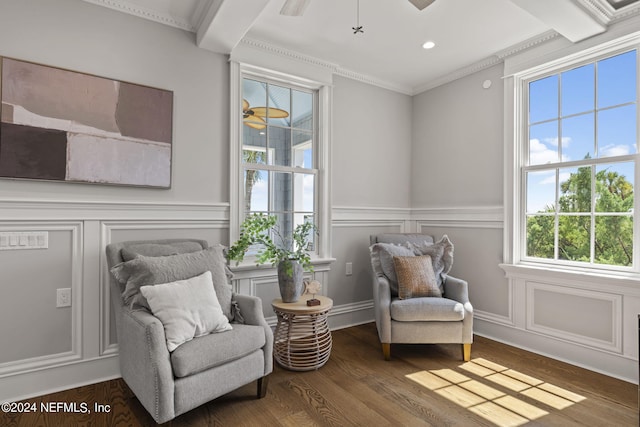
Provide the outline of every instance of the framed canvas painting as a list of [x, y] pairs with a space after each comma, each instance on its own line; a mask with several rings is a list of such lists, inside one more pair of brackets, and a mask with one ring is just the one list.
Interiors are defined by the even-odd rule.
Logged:
[[1, 63], [0, 177], [6, 178], [171, 188], [173, 92], [3, 57]]

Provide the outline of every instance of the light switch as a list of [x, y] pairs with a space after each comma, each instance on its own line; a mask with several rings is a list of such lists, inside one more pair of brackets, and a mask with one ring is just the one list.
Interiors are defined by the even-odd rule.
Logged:
[[12, 250], [35, 249], [44, 249], [48, 248], [48, 231], [0, 231], [0, 250]]

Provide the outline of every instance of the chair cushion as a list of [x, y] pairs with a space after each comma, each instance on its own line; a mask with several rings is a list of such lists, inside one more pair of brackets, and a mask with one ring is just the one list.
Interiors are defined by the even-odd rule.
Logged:
[[372, 266], [376, 274], [382, 274], [388, 278], [392, 294], [397, 296], [398, 290], [398, 280], [395, 271], [393, 256], [415, 256], [413, 251], [405, 242], [404, 246], [386, 243], [375, 243], [370, 248]]
[[124, 261], [129, 261], [141, 255], [149, 257], [153, 257], [174, 255], [182, 253], [189, 253], [199, 251], [204, 249], [200, 243], [195, 241], [181, 241], [183, 242], [161, 243], [150, 243], [152, 242], [134, 244], [126, 247], [121, 250], [121, 256]]
[[179, 378], [188, 376], [229, 362], [243, 357], [263, 347], [266, 342], [265, 329], [261, 326], [232, 323], [233, 329], [225, 332], [203, 336], [184, 343], [171, 353], [171, 359], [174, 375]]
[[232, 329], [227, 318], [223, 313], [213, 287], [211, 272], [207, 271], [202, 274], [193, 278], [162, 284], [143, 286], [139, 289], [147, 300], [153, 314], [160, 319], [163, 325], [168, 349], [171, 352], [188, 340], [207, 334], [226, 331]]
[[464, 308], [463, 304], [451, 299], [441, 298], [424, 297], [420, 298], [402, 299], [394, 298], [391, 303], [390, 311], [392, 319], [396, 321], [462, 321], [464, 318]]
[[398, 281], [398, 295], [400, 299], [406, 299], [420, 297], [441, 297], [442, 294], [437, 282], [433, 269], [431, 257], [428, 254], [423, 256], [416, 256], [404, 257], [394, 256], [393, 259]]
[[453, 258], [454, 248], [453, 244], [449, 239], [447, 235], [444, 235], [438, 242], [433, 243], [426, 240], [422, 242], [410, 242], [409, 245], [413, 250], [416, 256], [425, 255], [431, 256], [435, 275], [442, 292], [443, 292], [443, 280], [442, 276], [448, 274], [453, 264]]
[[123, 296], [125, 303], [132, 306], [136, 304], [148, 308], [148, 304], [139, 291], [141, 286], [154, 285], [192, 278], [207, 271], [211, 271], [216, 294], [224, 314], [231, 320], [233, 316], [231, 309], [232, 289], [227, 276], [223, 245], [214, 245], [206, 249], [195, 252], [166, 256], [153, 257], [139, 256], [131, 260], [118, 264], [112, 268], [111, 272], [120, 283], [126, 284]]

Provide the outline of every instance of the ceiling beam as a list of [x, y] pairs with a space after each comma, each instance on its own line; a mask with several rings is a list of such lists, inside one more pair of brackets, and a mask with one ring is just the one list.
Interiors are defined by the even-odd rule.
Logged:
[[258, 17], [269, 2], [269, 0], [212, 0], [210, 5], [196, 31], [196, 43], [198, 47], [220, 53], [229, 54], [250, 29]]
[[606, 26], [599, 22], [575, 2], [571, 0], [510, 0], [515, 4], [525, 10], [538, 19], [548, 25], [567, 39], [574, 43], [604, 32], [606, 31]]

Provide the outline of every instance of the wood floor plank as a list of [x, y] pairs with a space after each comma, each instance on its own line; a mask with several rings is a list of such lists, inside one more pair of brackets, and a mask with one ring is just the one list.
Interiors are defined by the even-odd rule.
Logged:
[[[392, 345], [390, 362], [384, 360], [374, 323], [333, 331], [333, 347], [331, 357], [325, 366], [316, 371], [302, 372], [288, 371], [276, 365], [270, 379], [267, 395], [262, 399], [255, 399], [256, 383], [249, 384], [178, 417], [165, 425], [173, 427], [238, 426], [407, 426], [540, 426], [551, 427], [614, 426], [638, 426], [638, 389], [635, 385], [476, 336], [470, 362], [463, 362], [460, 345]], [[0, 425], [9, 427], [88, 426], [95, 427], [110, 426], [144, 427], [157, 425], [122, 380], [117, 379], [25, 400], [39, 407], [62, 402], [80, 407], [83, 403], [92, 409], [90, 413], [64, 411], [55, 413], [0, 413]], [[109, 412], [95, 413], [94, 404], [109, 406]]]

